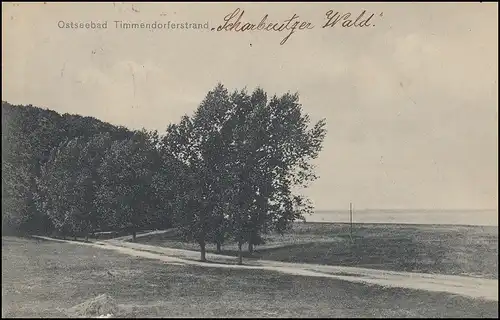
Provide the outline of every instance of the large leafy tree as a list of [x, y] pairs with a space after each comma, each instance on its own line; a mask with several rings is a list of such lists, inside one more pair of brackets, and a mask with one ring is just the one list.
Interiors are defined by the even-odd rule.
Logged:
[[163, 141], [163, 153], [172, 156], [177, 164], [179, 174], [176, 185], [178, 189], [176, 195], [176, 225], [186, 239], [195, 241], [200, 245], [201, 255], [201, 261], [205, 260], [205, 248], [207, 241], [216, 243], [219, 252], [228, 235], [228, 204], [225, 196], [230, 186], [231, 181], [226, 178], [227, 148], [231, 138], [225, 130], [225, 122], [230, 117], [231, 107], [227, 91], [221, 84], [208, 94], [192, 117], [184, 116], [178, 124], [169, 127]]
[[42, 166], [40, 177], [38, 178], [37, 201], [40, 211], [46, 212], [57, 230], [64, 235], [70, 233], [74, 235], [83, 234], [87, 236], [99, 227], [100, 220], [96, 209], [96, 194], [101, 182], [97, 169], [102, 161], [103, 157], [111, 142], [110, 134], [105, 133], [93, 136], [88, 139], [81, 137], [71, 139], [63, 143], [52, 151], [47, 162]]
[[202, 260], [205, 256], [205, 241], [215, 241], [219, 246], [229, 234], [239, 245], [239, 262], [242, 263], [242, 244], [249, 243], [249, 250], [253, 250], [253, 245], [262, 243], [262, 234], [271, 230], [285, 232], [292, 221], [303, 218], [303, 214], [310, 210], [307, 198], [292, 192], [298, 186], [306, 187], [308, 183], [316, 178], [311, 161], [318, 156], [325, 133], [324, 120], [318, 122], [311, 129], [309, 117], [303, 114], [297, 94], [286, 94], [281, 97], [273, 97], [269, 102], [265, 92], [259, 88], [250, 95], [243, 89], [230, 94], [220, 83], [214, 90], [210, 91], [192, 117], [185, 116], [178, 125], [170, 126], [163, 141], [164, 151], [176, 157], [184, 168], [178, 195], [179, 205], [177, 222], [184, 235], [195, 239], [200, 244]]
[[2, 101], [2, 213], [3, 231], [45, 232], [50, 229], [50, 225], [44, 215], [36, 209], [35, 201], [37, 192], [36, 185], [36, 178], [40, 172], [41, 165], [47, 160], [50, 150], [58, 145], [61, 138], [59, 130], [60, 119], [58, 114], [52, 111], [26, 106], [28, 107], [14, 106]]
[[132, 132], [123, 127], [118, 127], [100, 121], [94, 118], [67, 114], [61, 115], [53, 111], [32, 106], [16, 106], [2, 101], [2, 230], [8, 232], [49, 233], [53, 227], [47, 213], [39, 208], [36, 204], [40, 202], [42, 193], [38, 188], [37, 181], [40, 177], [42, 168], [49, 160], [51, 151], [65, 141], [80, 137], [87, 141], [96, 134], [109, 133], [113, 139], [127, 139]]
[[160, 164], [160, 158], [155, 146], [156, 142], [146, 130], [138, 131], [129, 139], [114, 141], [104, 156], [102, 162], [97, 171], [101, 181], [97, 195], [97, 208], [105, 225], [109, 228], [118, 229], [126, 229], [131, 232], [135, 242], [137, 231], [143, 228], [152, 226], [158, 219], [161, 208], [155, 185], [157, 181], [155, 176]]
[[293, 221], [304, 218], [303, 215], [311, 210], [308, 199], [293, 191], [299, 187], [305, 187], [316, 178], [311, 160], [315, 159], [319, 154], [326, 130], [323, 119], [310, 128], [310, 118], [303, 113], [298, 94], [286, 94], [280, 97], [275, 96], [268, 102], [266, 93], [261, 89], [257, 89], [250, 95], [243, 90], [230, 96], [235, 110], [229, 124], [233, 133], [231, 163], [232, 176], [236, 178], [234, 182], [233, 203], [235, 207], [231, 221], [233, 226], [232, 231], [239, 248], [239, 263], [242, 263], [241, 245], [246, 242], [250, 245], [248, 250], [253, 251], [253, 245], [262, 243], [262, 234], [272, 230], [282, 233], [288, 229]]
[[200, 141], [195, 132], [192, 121], [188, 116], [182, 118], [179, 124], [169, 126], [166, 135], [163, 139], [163, 143], [162, 148], [163, 158], [173, 158], [176, 165], [176, 170], [177, 176], [175, 179], [176, 190], [175, 195], [174, 218], [175, 224], [183, 237], [189, 241], [195, 241], [200, 245], [201, 253], [201, 260], [205, 262], [205, 250], [207, 235], [209, 228], [209, 218], [207, 215], [206, 208], [208, 204], [207, 193], [206, 174], [200, 152], [199, 145]]

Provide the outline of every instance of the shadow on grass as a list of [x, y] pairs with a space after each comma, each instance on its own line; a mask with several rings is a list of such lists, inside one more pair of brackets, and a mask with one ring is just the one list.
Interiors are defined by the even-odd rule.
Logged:
[[498, 250], [492, 249], [492, 244], [468, 242], [466, 247], [457, 237], [445, 237], [431, 241], [424, 241], [410, 237], [380, 238], [356, 238], [352, 244], [346, 236], [346, 241], [327, 243], [310, 243], [285, 246], [277, 248], [258, 250], [254, 256], [261, 259], [288, 262], [365, 267], [398, 271], [452, 274], [470, 274], [479, 275], [489, 278], [498, 279], [497, 254]]
[[[349, 224], [320, 223], [296, 224], [287, 238], [293, 238], [294, 234], [301, 235], [294, 240], [299, 241], [306, 235], [308, 241], [294, 244], [284, 243], [282, 239], [272, 236], [268, 239], [268, 243], [277, 245], [269, 248], [256, 246], [252, 254], [244, 247], [243, 259], [260, 259], [289, 262], [347, 266], [403, 271], [481, 276], [498, 280], [498, 231], [494, 228], [471, 226], [396, 225], [384, 224], [354, 224], [351, 243]], [[176, 230], [166, 233], [139, 238], [138, 243], [190, 250], [199, 250], [196, 245], [183, 241]], [[238, 257], [238, 250], [232, 246], [223, 249], [220, 254], [234, 257]], [[324, 242], [325, 236], [340, 239], [340, 241]], [[207, 247], [207, 253], [217, 253], [214, 247]]]
[[[489, 237], [483, 236], [480, 241], [469, 235], [453, 233], [449, 234], [422, 233], [392, 234], [388, 233], [383, 236], [362, 229], [363, 236], [355, 235], [351, 244], [350, 235], [339, 235], [344, 241], [320, 242], [312, 242], [296, 244], [289, 244], [278, 247], [260, 249], [257, 247], [252, 254], [245, 250], [242, 255], [244, 259], [258, 259], [297, 263], [312, 263], [316, 264], [361, 267], [399, 271], [481, 276], [487, 278], [498, 279], [497, 249], [493, 248], [498, 241], [490, 241]], [[239, 251], [232, 249], [223, 249], [220, 254], [228, 256], [237, 257]], [[169, 245], [160, 241], [154, 241], [158, 245]], [[217, 253], [214, 249], [206, 252]], [[172, 241], [172, 234], [168, 238]]]
[[[198, 266], [184, 266], [166, 265], [160, 261], [123, 255], [117, 252], [109, 252], [86, 246], [70, 246], [65, 244], [45, 242], [37, 246], [35, 241], [3, 239], [11, 244], [3, 248], [2, 289], [6, 293], [1, 303], [5, 317], [46, 318], [63, 316], [56, 310], [60, 308], [67, 309], [103, 293], [110, 294], [120, 306], [128, 306], [126, 312], [114, 316], [191, 318], [206, 317], [218, 318], [229, 317], [266, 317], [271, 313], [284, 317], [311, 318], [387, 318], [420, 317], [455, 318], [472, 317], [481, 318], [498, 316], [498, 303], [440, 293], [366, 285], [331, 279], [296, 276], [261, 270], [244, 270], [228, 268], [209, 268]], [[109, 269], [115, 276], [108, 275]]]

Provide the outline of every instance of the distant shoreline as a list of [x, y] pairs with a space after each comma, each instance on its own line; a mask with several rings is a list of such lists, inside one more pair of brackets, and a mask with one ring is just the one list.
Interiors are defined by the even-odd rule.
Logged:
[[[445, 224], [423, 223], [410, 223], [388, 222], [353, 222], [353, 225], [378, 225], [382, 226], [384, 225], [399, 226], [403, 226], [407, 227], [412, 226], [423, 226], [448, 227], [481, 227], [494, 228], [498, 228], [498, 225], [490, 225], [468, 224]], [[348, 222], [326, 221], [314, 221], [306, 220], [306, 224], [328, 224], [347, 225], [351, 224]], [[303, 221], [297, 221], [293, 222], [303, 224]]]
[[[460, 209], [455, 210], [449, 209], [445, 210], [433, 209], [408, 209], [404, 210], [400, 209], [364, 209], [362, 210], [353, 210], [353, 224], [381, 224], [422, 225], [439, 225], [443, 226], [447, 225], [454, 226], [493, 226], [498, 227], [498, 209], [472, 209], [474, 210]], [[305, 216], [307, 222], [334, 223], [349, 223], [350, 219], [349, 210], [335, 210], [323, 211], [319, 210], [309, 215]]]
[[[457, 212], [469, 212], [490, 211], [498, 211], [498, 209], [438, 209], [440, 208], [434, 209], [389, 209], [358, 209], [354, 208], [355, 211], [359, 212], [363, 211], [364, 212], [417, 212], [452, 212], [450, 211]], [[315, 210], [316, 213], [337, 212], [345, 212], [350, 210], [348, 209], [323, 209], [321, 210]]]

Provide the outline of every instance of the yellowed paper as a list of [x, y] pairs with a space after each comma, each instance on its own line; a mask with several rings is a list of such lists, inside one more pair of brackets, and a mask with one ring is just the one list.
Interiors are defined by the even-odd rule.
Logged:
[[[313, 202], [313, 212], [306, 216], [307, 223], [341, 224], [346, 228], [326, 231], [320, 236], [288, 235], [281, 245], [290, 247], [290, 254], [277, 259], [284, 263], [312, 263], [310, 268], [261, 262], [248, 262], [263, 272], [263, 290], [254, 285], [207, 285], [214, 293], [201, 289], [199, 297], [192, 288], [221, 275], [194, 271], [184, 299], [179, 288], [169, 295], [163, 295], [166, 284], [149, 276], [137, 276], [164, 266], [136, 263], [136, 273], [124, 270], [127, 262], [115, 266], [114, 277], [127, 277], [139, 287], [128, 289], [105, 274], [89, 273], [92, 280], [103, 276], [104, 285], [117, 291], [90, 289], [109, 294], [120, 305], [136, 305], [135, 316], [247, 316], [266, 317], [299, 316], [303, 317], [400, 316], [492, 316], [499, 308], [488, 303], [498, 301], [497, 264], [475, 270], [470, 261], [450, 268], [463, 252], [483, 252], [472, 260], [494, 261], [498, 255], [498, 4], [494, 3], [245, 3], [148, 3], [134, 2], [82, 3], [13, 3], [2, 3], [2, 101], [15, 105], [31, 105], [63, 114], [77, 114], [133, 130], [144, 128], [164, 134], [168, 126], [194, 113], [209, 91], [220, 82], [230, 91], [246, 88], [251, 93], [259, 86], [270, 96], [298, 92], [303, 111], [310, 116], [312, 124], [325, 118], [327, 131], [320, 154], [314, 162], [318, 179], [301, 192]], [[396, 266], [402, 258], [392, 260], [390, 249], [373, 258], [360, 257], [371, 253], [362, 250], [345, 260], [299, 260], [310, 248], [308, 243], [335, 243], [343, 231], [347, 238], [365, 237], [362, 243], [380, 241], [379, 246], [411, 247], [416, 258], [421, 247], [412, 243], [432, 230], [442, 230], [428, 243], [453, 239], [434, 269], [426, 264], [399, 269], [382, 265], [386, 259]], [[59, 302], [44, 303], [60, 286], [45, 280], [33, 285], [48, 294], [32, 296], [25, 288], [5, 293], [2, 310], [9, 316], [53, 315]], [[322, 299], [321, 273], [358, 287], [348, 287], [343, 295], [364, 301], [374, 298], [373, 305], [347, 307], [331, 295]], [[369, 286], [360, 279], [366, 276], [368, 284], [425, 291], [425, 295], [390, 293], [385, 298], [357, 295]], [[172, 262], [170, 268], [195, 268], [180, 260], [192, 257], [157, 248], [142, 257]], [[402, 239], [418, 227], [412, 242], [390, 243], [370, 238], [366, 234], [384, 233]], [[322, 270], [320, 264], [391, 271], [382, 282], [377, 271]], [[88, 299], [81, 282], [73, 282], [75, 303], [63, 302], [61, 308], [69, 308]], [[345, 246], [327, 246], [316, 254], [321, 257], [354, 252], [347, 241]], [[143, 249], [140, 242], [125, 249], [106, 243], [126, 259]], [[458, 295], [462, 300], [450, 307], [428, 292]], [[270, 251], [281, 246], [271, 240], [261, 248], [263, 261], [274, 259]], [[267, 278], [272, 269], [288, 280], [285, 290]], [[135, 294], [127, 301], [124, 290], [144, 291], [145, 303]], [[385, 224], [402, 225], [405, 231], [381, 231]], [[250, 268], [231, 272], [232, 282], [241, 279]], [[51, 249], [68, 251], [67, 244], [51, 242]], [[434, 274], [436, 283], [425, 283], [422, 274]], [[184, 281], [169, 280], [170, 288], [185, 286]], [[82, 251], [81, 266], [94, 255]], [[80, 250], [102, 250], [89, 246], [77, 249], [70, 255], [79, 255]], [[33, 252], [29, 265], [42, 260]], [[413, 284], [409, 272], [421, 274]], [[13, 287], [20, 276], [8, 278]], [[175, 247], [199, 251], [196, 243], [191, 247]], [[453, 281], [462, 289], [451, 289]], [[199, 270], [214, 269], [202, 264]], [[353, 223], [361, 229], [352, 232]], [[142, 245], [157, 245], [145, 240]], [[329, 290], [337, 290], [328, 282]]]

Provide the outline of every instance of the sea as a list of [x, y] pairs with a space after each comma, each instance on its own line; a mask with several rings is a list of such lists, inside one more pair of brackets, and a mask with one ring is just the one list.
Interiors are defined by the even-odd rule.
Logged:
[[[488, 226], [498, 226], [498, 209], [486, 210], [429, 210], [425, 209], [417, 210], [404, 210], [368, 209], [358, 210], [354, 209], [352, 216], [353, 223], [380, 223], [403, 224], [427, 224], [450, 225], [465, 225]], [[316, 211], [310, 215], [306, 215], [306, 221], [311, 222], [327, 222], [350, 223], [350, 214], [349, 210], [332, 210], [330, 211]]]

